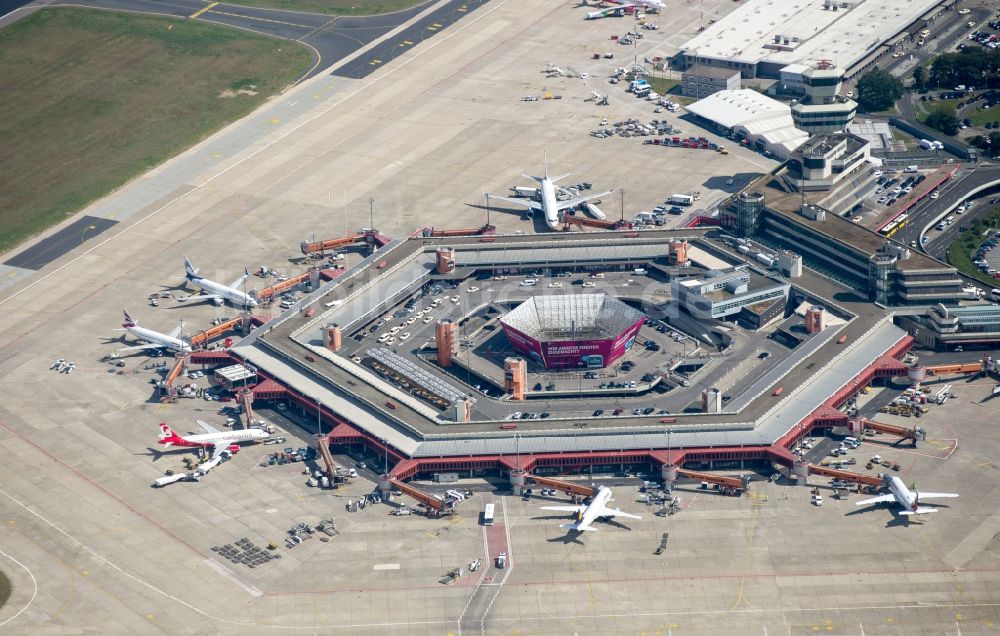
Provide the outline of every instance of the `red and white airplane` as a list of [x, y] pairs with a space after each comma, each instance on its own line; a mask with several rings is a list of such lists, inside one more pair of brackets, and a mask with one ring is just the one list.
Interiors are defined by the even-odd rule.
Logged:
[[198, 419], [198, 424], [207, 432], [203, 434], [193, 434], [182, 436], [173, 431], [165, 422], [161, 422], [160, 427], [159, 443], [166, 446], [195, 447], [213, 447], [213, 460], [220, 457], [224, 450], [233, 452], [233, 446], [237, 447], [241, 442], [253, 442], [266, 439], [271, 435], [262, 429], [244, 429], [229, 431], [221, 431]]

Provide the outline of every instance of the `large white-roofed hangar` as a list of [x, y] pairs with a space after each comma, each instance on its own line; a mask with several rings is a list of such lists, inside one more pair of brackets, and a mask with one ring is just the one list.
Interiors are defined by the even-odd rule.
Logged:
[[734, 11], [710, 25], [680, 47], [679, 53], [686, 67], [698, 64], [739, 70], [745, 80], [759, 77], [778, 79], [781, 68], [793, 64], [812, 64], [821, 60], [828, 60], [838, 67], [848, 70], [938, 4], [941, 0], [826, 0], [811, 2], [796, 0], [746, 0]]
[[581, 295], [537, 296], [522, 303], [500, 320], [502, 327], [514, 349], [548, 369], [581, 367], [602, 368], [610, 365], [631, 348], [645, 318], [644, 314], [607, 294], [579, 294]]

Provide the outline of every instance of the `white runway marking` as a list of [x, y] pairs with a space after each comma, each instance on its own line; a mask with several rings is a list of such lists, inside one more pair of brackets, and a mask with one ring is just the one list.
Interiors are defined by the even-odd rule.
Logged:
[[[26, 571], [31, 579], [33, 585], [33, 589], [31, 597], [25, 606], [12, 616], [0, 623], [0, 626], [5, 625], [15, 619], [25, 611], [34, 601], [37, 595], [38, 587], [37, 582], [31, 570], [19, 561], [0, 549], [0, 555], [1, 555], [12, 561]], [[11, 585], [13, 586], [13, 581], [11, 581]]]
[[263, 592], [257, 588], [243, 580], [231, 570], [213, 559], [205, 559], [206, 564], [224, 576], [231, 579], [252, 596], [258, 598], [262, 596]]

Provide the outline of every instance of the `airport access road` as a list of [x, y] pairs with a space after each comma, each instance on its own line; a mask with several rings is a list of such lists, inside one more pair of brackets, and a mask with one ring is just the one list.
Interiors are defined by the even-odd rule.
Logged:
[[[940, 198], [915, 206], [907, 227], [895, 237], [901, 243], [908, 244], [912, 241], [920, 242], [920, 237], [935, 223], [937, 218], [956, 207], [971, 196], [995, 185], [1000, 185], [1000, 165], [984, 164], [954, 180], [950, 181], [941, 190]], [[943, 258], [949, 243], [957, 236], [959, 223], [954, 224], [925, 245], [924, 250], [930, 255], [936, 258]]]

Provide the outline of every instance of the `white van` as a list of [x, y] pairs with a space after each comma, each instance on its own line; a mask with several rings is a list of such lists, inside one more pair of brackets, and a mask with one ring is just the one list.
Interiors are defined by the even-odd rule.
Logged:
[[531, 278], [523, 280], [520, 284], [520, 286], [525, 287], [537, 286], [537, 279]]
[[635, 268], [633, 272], [634, 274], [638, 276], [645, 275], [647, 274], [647, 270], [643, 268]]

